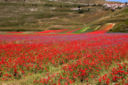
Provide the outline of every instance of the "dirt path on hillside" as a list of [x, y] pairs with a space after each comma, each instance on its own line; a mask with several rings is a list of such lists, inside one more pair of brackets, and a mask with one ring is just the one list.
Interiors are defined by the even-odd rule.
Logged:
[[104, 29], [101, 29], [101, 31], [106, 31], [106, 32], [113, 28], [115, 25], [115, 23], [111, 23], [106, 26], [102, 28]]

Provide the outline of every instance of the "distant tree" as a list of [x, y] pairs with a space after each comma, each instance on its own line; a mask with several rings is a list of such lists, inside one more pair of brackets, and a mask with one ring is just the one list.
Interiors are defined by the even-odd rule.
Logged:
[[128, 2], [125, 2], [125, 5], [128, 5]]
[[87, 8], [87, 12], [89, 12], [91, 9], [92, 8]]
[[115, 8], [112, 8], [111, 11], [114, 12], [115, 10]]
[[78, 8], [79, 12], [81, 10], [81, 6], [79, 4]]
[[81, 7], [82, 6], [78, 5], [78, 13], [83, 13], [85, 11], [81, 10]]

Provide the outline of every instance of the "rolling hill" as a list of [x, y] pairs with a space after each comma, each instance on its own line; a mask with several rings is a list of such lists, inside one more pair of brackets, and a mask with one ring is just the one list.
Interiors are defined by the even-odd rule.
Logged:
[[[0, 24], [0, 30], [3, 31], [39, 31], [51, 29], [75, 29], [84, 27], [84, 25], [89, 23], [100, 18], [100, 17], [107, 16], [105, 15], [112, 12], [109, 11], [104, 11], [102, 6], [88, 6], [78, 3], [66, 3], [62, 1], [60, 2], [43, 0], [39, 0], [42, 2], [40, 3], [31, 3], [13, 2], [13, 0], [12, 1], [2, 2], [0, 4], [0, 11], [1, 9], [0, 16], [1, 21]], [[79, 12], [78, 7], [79, 6], [81, 6], [81, 10]], [[26, 2], [29, 2], [29, 0], [28, 1], [26, 0]], [[91, 10], [88, 10], [89, 9]]]
[[[90, 30], [88, 31], [93, 31], [95, 28], [99, 26], [104, 27], [105, 24], [110, 23], [115, 23], [115, 24], [114, 28], [109, 32], [127, 32], [128, 30], [128, 18], [127, 16], [128, 12], [128, 8], [119, 9], [113, 12], [110, 10], [104, 10], [103, 7], [104, 6], [98, 5], [87, 6], [86, 4], [90, 3], [91, 4], [97, 4], [104, 3], [104, 0], [58, 0], [56, 1], [42, 0], [0, 0], [0, 11], [1, 9], [0, 16], [0, 21], [1, 19], [0, 26], [0, 31], [40, 31], [47, 30], [66, 29], [72, 30], [74, 29], [83, 28], [88, 25], [89, 27], [90, 25]], [[81, 6], [81, 10], [78, 9], [78, 6]]]

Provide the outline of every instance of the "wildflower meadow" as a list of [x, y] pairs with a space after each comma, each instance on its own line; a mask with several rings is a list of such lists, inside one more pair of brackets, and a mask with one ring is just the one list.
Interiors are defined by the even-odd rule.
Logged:
[[33, 75], [38, 75], [38, 77], [36, 77], [32, 78], [30, 83], [34, 85], [88, 85], [128, 85], [128, 35], [127, 33], [123, 34], [119, 33], [85, 33], [81, 34], [37, 34], [33, 35], [29, 34], [19, 35], [0, 35], [0, 81], [10, 81], [23, 79]]

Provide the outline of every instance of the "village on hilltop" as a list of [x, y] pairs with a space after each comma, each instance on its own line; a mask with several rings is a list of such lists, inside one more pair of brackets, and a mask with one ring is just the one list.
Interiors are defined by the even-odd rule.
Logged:
[[127, 1], [126, 3], [112, 2], [108, 2], [106, 3], [102, 6], [106, 9], [110, 9], [114, 11], [114, 10], [123, 8], [128, 6], [128, 5]]

